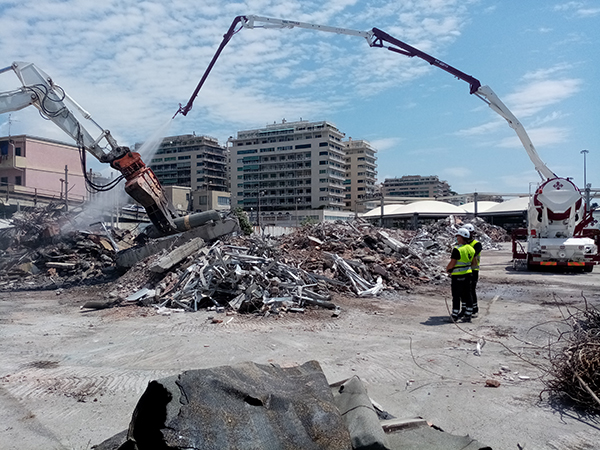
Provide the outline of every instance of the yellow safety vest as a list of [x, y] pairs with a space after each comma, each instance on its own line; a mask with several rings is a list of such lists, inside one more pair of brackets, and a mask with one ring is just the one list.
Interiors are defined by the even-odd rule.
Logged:
[[468, 274], [472, 273], [471, 264], [473, 258], [475, 254], [475, 251], [472, 246], [466, 244], [464, 245], [459, 245], [455, 247], [460, 253], [460, 259], [456, 263], [454, 267], [451, 272], [451, 276], [457, 275], [461, 275]]
[[[472, 267], [472, 270], [479, 270], [480, 266], [480, 262], [481, 252], [476, 256], [476, 265]], [[480, 242], [474, 239], [470, 242], [469, 241], [469, 245], [474, 248], [475, 244]]]

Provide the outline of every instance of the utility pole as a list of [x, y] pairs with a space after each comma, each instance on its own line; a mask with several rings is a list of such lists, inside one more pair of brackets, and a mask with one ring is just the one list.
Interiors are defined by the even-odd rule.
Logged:
[[587, 172], [586, 167], [586, 157], [589, 152], [587, 149], [583, 149], [580, 153], [584, 155], [584, 187], [585, 193], [586, 211], [590, 211], [590, 188], [587, 183], [587, 179], [586, 176]]
[[69, 212], [68, 211], [69, 207], [68, 200], [68, 165], [65, 165], [65, 169], [64, 186], [65, 186], [64, 193], [65, 211]]

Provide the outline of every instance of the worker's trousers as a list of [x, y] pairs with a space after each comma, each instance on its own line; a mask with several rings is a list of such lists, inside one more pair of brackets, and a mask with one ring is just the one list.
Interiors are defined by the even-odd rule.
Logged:
[[[478, 313], [479, 310], [476, 290], [478, 281], [479, 274], [479, 270], [474, 270], [472, 271], [471, 280], [471, 293], [472, 301], [473, 313]], [[462, 305], [465, 306], [467, 305]]]
[[473, 311], [473, 303], [471, 293], [471, 284], [472, 274], [463, 274], [461, 275], [452, 275], [451, 278], [452, 306], [452, 318], [456, 320], [459, 317], [461, 305], [465, 305], [464, 318], [471, 318]]

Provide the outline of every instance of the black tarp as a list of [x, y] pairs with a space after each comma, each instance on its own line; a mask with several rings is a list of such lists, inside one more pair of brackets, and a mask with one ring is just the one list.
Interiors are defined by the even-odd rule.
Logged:
[[336, 406], [328, 383], [317, 361], [310, 361], [300, 366], [286, 368], [270, 365], [262, 365], [249, 362], [238, 365], [187, 371], [178, 376], [151, 382], [136, 406], [128, 433], [128, 442], [120, 448], [141, 450], [152, 449], [200, 449], [205, 450], [218, 449], [309, 450], [313, 449], [348, 450], [352, 448], [349, 433]]

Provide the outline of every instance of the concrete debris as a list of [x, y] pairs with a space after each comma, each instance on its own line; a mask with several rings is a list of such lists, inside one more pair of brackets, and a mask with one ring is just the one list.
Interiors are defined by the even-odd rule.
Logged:
[[[126, 298], [148, 300], [143, 304], [153, 304], [160, 308], [179, 308], [189, 311], [213, 307], [224, 312], [225, 308], [242, 313], [278, 314], [282, 312], [302, 312], [306, 304], [336, 310], [336, 305], [331, 302], [331, 295], [328, 291], [326, 281], [313, 276], [308, 272], [274, 258], [273, 245], [270, 241], [256, 238], [236, 238], [229, 242], [219, 241], [208, 248], [201, 240], [195, 240], [166, 254], [154, 255], [137, 264], [117, 282], [122, 292], [132, 288], [135, 292]], [[179, 256], [187, 255], [175, 265], [170, 265], [169, 270], [164, 270], [164, 261], [171, 263], [173, 251]], [[242, 241], [248, 246], [239, 246]], [[158, 265], [162, 270], [155, 270]]]
[[[107, 289], [111, 304], [135, 303], [191, 311], [214, 306], [242, 313], [277, 314], [284, 312], [303, 312], [308, 306], [334, 310], [333, 318], [339, 316], [340, 311], [332, 301], [333, 293], [353, 294], [359, 297], [377, 296], [387, 291], [408, 290], [419, 284], [447, 282], [444, 266], [455, 240], [454, 232], [462, 223], [460, 218], [450, 217], [425, 226], [417, 231], [379, 228], [359, 219], [349, 222], [327, 222], [299, 228], [293, 233], [275, 238], [269, 236], [228, 234], [227, 221], [222, 221], [219, 230], [225, 234], [215, 243], [209, 235], [204, 239], [197, 228], [176, 235], [149, 241], [145, 246], [133, 246], [135, 237], [120, 230], [108, 230], [100, 224], [95, 231], [64, 231], [70, 219], [59, 210], [47, 209], [15, 215], [11, 236], [4, 239], [4, 254], [0, 256], [0, 289], [52, 289], [95, 282], [114, 282]], [[492, 226], [479, 219], [471, 220], [478, 232], [477, 237], [487, 251], [496, 247], [509, 236], [501, 228]]]
[[104, 283], [114, 280], [119, 274], [115, 266], [113, 242], [120, 241], [125, 247], [132, 238], [127, 231], [113, 230], [109, 235], [103, 227], [92, 227], [86, 231], [75, 231], [70, 226], [70, 216], [57, 207], [51, 205], [45, 208], [15, 213], [11, 222], [11, 227], [2, 229], [0, 237], [0, 290], [31, 289], [56, 289], [79, 285]]
[[[333, 318], [339, 316], [340, 311], [332, 301], [332, 293], [352, 293], [358, 297], [376, 296], [387, 290], [407, 290], [421, 283], [440, 283], [446, 281], [444, 266], [454, 242], [454, 231], [459, 224], [458, 219], [450, 218], [417, 231], [378, 228], [360, 220], [349, 222], [324, 223], [300, 228], [293, 233], [276, 238], [265, 236], [233, 236], [216, 242], [209, 247], [198, 238], [173, 248], [167, 248], [138, 262], [118, 282], [117, 295], [125, 299], [143, 289], [151, 290], [152, 295], [143, 297], [141, 304], [196, 311], [200, 308], [221, 307], [241, 313], [253, 313], [265, 315], [304, 311], [305, 307], [320, 307], [334, 310]], [[477, 222], [478, 238], [488, 250], [498, 244], [482, 230], [487, 229], [501, 235], [497, 228]]]

